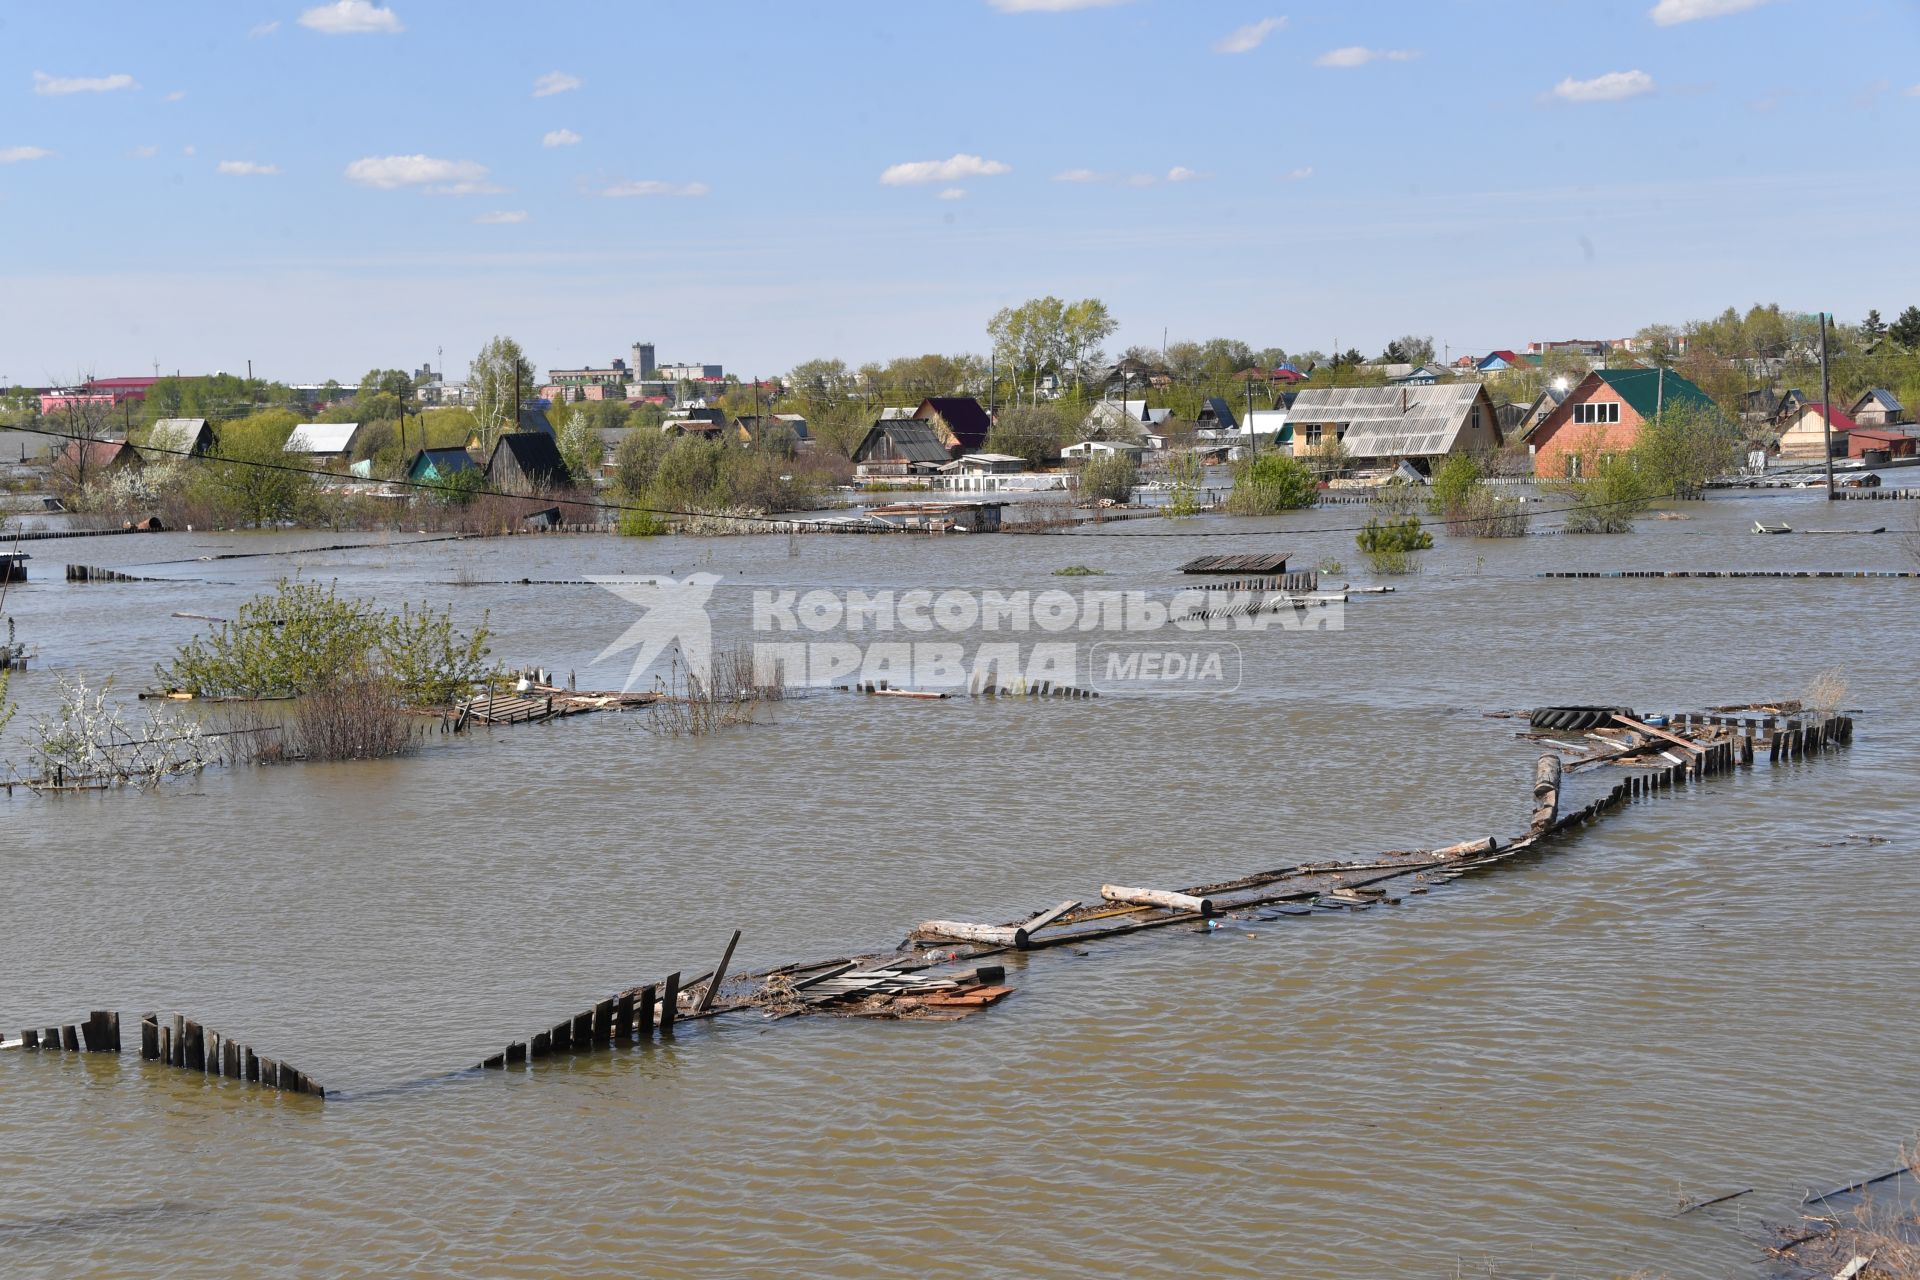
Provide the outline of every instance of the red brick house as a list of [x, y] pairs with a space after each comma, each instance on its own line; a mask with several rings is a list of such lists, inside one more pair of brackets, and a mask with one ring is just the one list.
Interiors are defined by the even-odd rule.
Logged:
[[1574, 474], [1579, 456], [1624, 454], [1637, 441], [1641, 427], [1668, 409], [1681, 406], [1718, 413], [1715, 403], [1691, 381], [1672, 371], [1638, 368], [1592, 370], [1528, 437], [1536, 477], [1563, 478]]

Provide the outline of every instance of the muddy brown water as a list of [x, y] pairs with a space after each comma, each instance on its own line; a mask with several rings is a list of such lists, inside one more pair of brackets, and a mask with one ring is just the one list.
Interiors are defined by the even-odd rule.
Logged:
[[[1800, 1193], [1892, 1167], [1920, 1124], [1910, 1033], [1920, 1012], [1917, 581], [1701, 580], [1540, 581], [1542, 568], [1912, 568], [1905, 503], [1825, 504], [1809, 493], [1722, 497], [1623, 537], [1440, 542], [1420, 575], [1348, 606], [1344, 632], [1245, 636], [1242, 687], [1212, 698], [910, 704], [827, 695], [781, 706], [767, 723], [696, 741], [660, 738], [638, 714], [496, 730], [395, 763], [218, 770], [142, 793], [0, 800], [0, 1023], [9, 1034], [98, 1008], [182, 1010], [301, 1067], [343, 1095], [322, 1105], [116, 1059], [0, 1053], [0, 1270], [16, 1275], [1109, 1275], [1124, 1268], [1209, 1275], [1759, 1275], [1760, 1220], [1792, 1218]], [[1183, 885], [1293, 862], [1523, 829], [1531, 752], [1481, 711], [1559, 699], [1665, 708], [1794, 692], [1837, 664], [1862, 712], [1850, 752], [1741, 774], [1624, 811], [1544, 857], [1375, 911], [1119, 941], [1011, 962], [1015, 998], [952, 1025], [732, 1018], [651, 1047], [511, 1073], [441, 1077], [625, 984], [709, 967], [735, 926], [747, 966], [889, 944], [925, 917], [1004, 919], [1114, 882]], [[57, 669], [134, 688], [200, 624], [291, 569], [382, 600], [449, 600], [464, 620], [488, 613], [499, 657], [617, 686], [628, 659], [591, 664], [635, 610], [595, 587], [448, 585], [460, 581], [713, 571], [721, 643], [744, 636], [751, 588], [1168, 588], [1192, 554], [1288, 546], [1301, 564], [1352, 554], [1350, 508], [1251, 522], [1114, 528], [1108, 537], [511, 539], [158, 565], [204, 555], [355, 540], [333, 535], [163, 535], [36, 544], [33, 581], [7, 602], [43, 660], [14, 684], [22, 709], [0, 752], [20, 761]], [[1897, 529], [1879, 538], [1755, 537], [1753, 519]], [[75, 587], [54, 580], [66, 560], [154, 574], [169, 582]], [[1679, 1202], [1750, 1187], [1754, 1195], [1678, 1219]], [[1107, 570], [1100, 579], [1055, 579], [1068, 563]]]

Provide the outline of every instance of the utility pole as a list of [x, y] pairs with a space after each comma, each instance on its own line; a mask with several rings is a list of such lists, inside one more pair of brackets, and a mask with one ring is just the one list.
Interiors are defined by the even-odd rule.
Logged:
[[1257, 439], [1251, 417], [1253, 410], [1253, 396], [1252, 381], [1250, 377], [1245, 381], [1246, 401], [1246, 428], [1248, 436], [1248, 453], [1250, 458], [1257, 456]]
[[1823, 311], [1820, 315], [1820, 351], [1821, 363], [1823, 432], [1827, 498], [1831, 502], [1835, 497], [1832, 452], [1832, 441], [1829, 358], [1828, 347], [1828, 315]]

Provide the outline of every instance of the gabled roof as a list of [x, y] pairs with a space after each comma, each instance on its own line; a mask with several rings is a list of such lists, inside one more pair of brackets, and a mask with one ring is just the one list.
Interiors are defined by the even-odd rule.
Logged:
[[958, 448], [967, 451], [975, 451], [982, 447], [993, 425], [983, 406], [971, 396], [929, 397], [923, 400], [914, 416], [924, 420], [937, 415], [954, 437]]
[[1218, 426], [1225, 429], [1236, 430], [1238, 426], [1237, 419], [1231, 407], [1223, 397], [1207, 397], [1199, 413], [1199, 420], [1206, 420], [1210, 418]]
[[888, 447], [890, 456], [912, 463], [943, 463], [949, 460], [949, 452], [934, 426], [924, 420], [912, 419], [894, 419], [877, 422], [870, 429], [854, 452], [852, 460], [857, 463], [874, 458], [883, 441]]
[[[1473, 408], [1486, 394], [1479, 382], [1398, 387], [1357, 387], [1300, 391], [1288, 415], [1299, 439], [1299, 426], [1307, 424], [1347, 424], [1343, 445], [1356, 458], [1434, 456], [1452, 452], [1461, 432], [1470, 422]], [[1498, 437], [1497, 422], [1486, 420], [1482, 424]]]
[[205, 418], [168, 418], [156, 420], [149, 430], [145, 447], [163, 456], [204, 452], [211, 445], [212, 433]]
[[465, 471], [478, 469], [478, 465], [466, 449], [459, 447], [425, 449], [417, 451], [409, 462], [406, 473], [411, 479], [423, 465], [430, 464], [438, 475], [443, 477]]
[[566, 480], [569, 474], [553, 437], [536, 432], [520, 432], [501, 435], [486, 465], [490, 476], [503, 452], [510, 456], [522, 474], [530, 479]]
[[1680, 405], [1690, 405], [1717, 413], [1718, 409], [1714, 401], [1688, 379], [1671, 371], [1635, 367], [1631, 368], [1605, 368], [1593, 370], [1589, 376], [1599, 378], [1642, 418], [1651, 421], [1662, 408]]
[[522, 408], [518, 414], [518, 431], [522, 433], [537, 432], [553, 438], [555, 432], [547, 415], [542, 409], [532, 408]]
[[1891, 413], [1898, 414], [1904, 411], [1903, 406], [1890, 390], [1883, 388], [1874, 388], [1863, 393], [1853, 405], [1850, 412], [1857, 414], [1872, 403]]
[[74, 439], [67, 442], [56, 455], [59, 463], [69, 467], [77, 466], [86, 470], [104, 470], [118, 465], [139, 466], [144, 463], [137, 450], [125, 442], [93, 439]]
[[354, 436], [361, 425], [357, 423], [307, 423], [295, 428], [285, 443], [284, 452], [321, 456], [343, 455], [349, 451]]
[[1840, 410], [1836, 407], [1829, 413], [1828, 406], [1820, 402], [1813, 402], [1806, 405], [1802, 411], [1803, 414], [1824, 416], [1830, 424], [1832, 430], [1836, 432], [1848, 432], [1856, 429], [1858, 424], [1849, 414]]

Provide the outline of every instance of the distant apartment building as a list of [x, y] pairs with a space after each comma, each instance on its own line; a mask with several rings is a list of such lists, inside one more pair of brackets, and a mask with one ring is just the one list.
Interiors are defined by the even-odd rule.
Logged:
[[541, 395], [555, 402], [571, 402], [627, 399], [627, 386], [634, 376], [624, 359], [616, 358], [605, 368], [550, 369], [547, 385], [541, 387]]
[[687, 363], [658, 365], [657, 376], [662, 381], [715, 382], [724, 380], [724, 370], [720, 364]]

